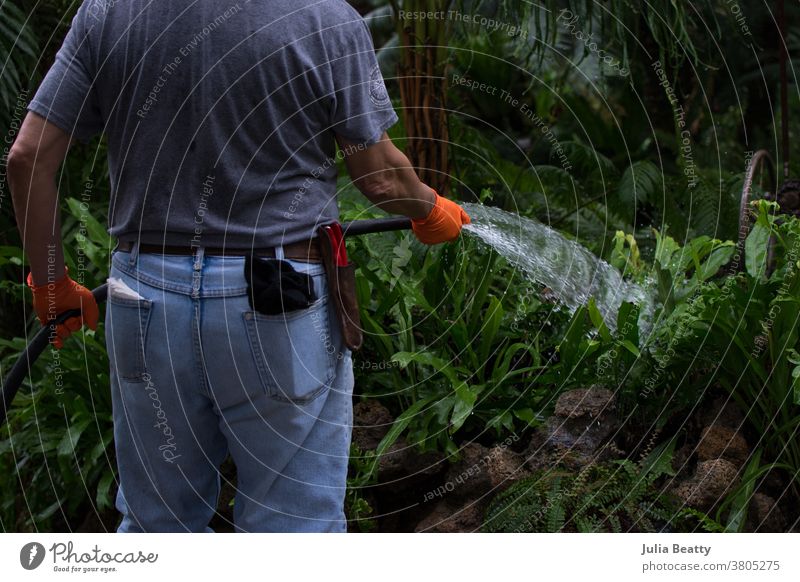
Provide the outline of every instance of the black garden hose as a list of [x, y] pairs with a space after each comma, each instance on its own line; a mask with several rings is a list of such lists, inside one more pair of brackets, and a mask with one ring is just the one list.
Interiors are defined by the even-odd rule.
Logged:
[[[73, 309], [60, 314], [48, 325], [41, 328], [30, 342], [17, 360], [4, 380], [1, 391], [2, 395], [2, 408], [0, 408], [0, 427], [5, 423], [7, 412], [19, 388], [35, 362], [47, 346], [49, 342], [50, 335], [55, 333], [55, 327], [72, 317], [81, 315], [80, 309]], [[91, 291], [98, 305], [106, 300], [107, 292], [107, 284], [103, 284]]]

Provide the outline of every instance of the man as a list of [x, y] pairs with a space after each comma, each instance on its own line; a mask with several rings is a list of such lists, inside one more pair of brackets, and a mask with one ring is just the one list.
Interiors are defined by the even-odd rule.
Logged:
[[[42, 323], [73, 307], [83, 312], [57, 328], [56, 347], [84, 324], [95, 329], [99, 310], [89, 291], [69, 278], [63, 263], [55, 177], [73, 139], [84, 142], [100, 132], [107, 136], [111, 190], [108, 231], [120, 240], [112, 255], [105, 325], [111, 371], [116, 454], [121, 482], [116, 504], [122, 515], [120, 532], [208, 531], [220, 488], [219, 465], [229, 453], [237, 465], [236, 531], [345, 531], [344, 499], [352, 418], [352, 360], [335, 315], [315, 236], [317, 227], [337, 221], [335, 142], [343, 149], [349, 174], [367, 198], [387, 211], [412, 217], [414, 234], [427, 245], [455, 239], [469, 218], [463, 210], [421, 183], [406, 157], [392, 145], [385, 131], [398, 120], [386, 93], [366, 24], [344, 0], [125, 1], [85, 0], [53, 64], [29, 106], [29, 112], [9, 156], [8, 171], [18, 221], [29, 263], [35, 310]], [[268, 315], [251, 307], [244, 264], [248, 254], [288, 270], [309, 284], [309, 306]]]

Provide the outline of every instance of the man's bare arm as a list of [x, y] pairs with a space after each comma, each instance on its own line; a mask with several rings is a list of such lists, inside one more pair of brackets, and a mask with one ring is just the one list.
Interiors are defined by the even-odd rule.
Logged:
[[71, 144], [70, 135], [35, 113], [29, 112], [23, 122], [19, 134], [8, 155], [8, 178], [18, 225], [31, 269], [33, 282], [38, 285], [46, 284], [58, 279], [64, 274], [64, 266], [56, 176]]
[[337, 140], [343, 152], [349, 175], [358, 189], [372, 202], [387, 212], [395, 214], [402, 214], [414, 219], [422, 219], [428, 216], [437, 200], [433, 190], [420, 181], [410, 161], [392, 142], [385, 132], [378, 142], [365, 148], [349, 142], [337, 136]]

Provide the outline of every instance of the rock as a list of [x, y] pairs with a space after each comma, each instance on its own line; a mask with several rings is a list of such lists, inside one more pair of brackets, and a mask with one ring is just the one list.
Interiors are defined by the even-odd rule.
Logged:
[[690, 460], [696, 448], [687, 443], [676, 450], [671, 461], [671, 465], [674, 470], [683, 476], [689, 474]]
[[[405, 440], [400, 438], [388, 448], [378, 461], [378, 478], [381, 485], [379, 489], [380, 493], [394, 495], [417, 485], [423, 480], [437, 474], [445, 468], [444, 453], [430, 452], [422, 454]], [[373, 400], [356, 403], [353, 410], [353, 420], [352, 443], [364, 452], [375, 450], [390, 429], [394, 420], [390, 412], [381, 404]]]
[[562, 458], [567, 465], [579, 467], [593, 460], [598, 461], [612, 450], [605, 447], [609, 438], [614, 432], [617, 425], [615, 396], [611, 391], [597, 388], [571, 390], [562, 394], [557, 401], [554, 415], [545, 421], [544, 429], [546, 437], [543, 447], [550, 450], [558, 458]]
[[695, 473], [695, 478], [699, 484], [705, 485], [708, 489], [724, 494], [738, 482], [738, 468], [730, 462], [724, 459], [714, 459], [705, 461], [699, 462]]
[[742, 467], [751, 454], [746, 440], [737, 432], [729, 427], [717, 425], [711, 425], [703, 429], [697, 448], [697, 456], [700, 461], [706, 461], [719, 458], [724, 458], [734, 463], [738, 467]]
[[353, 421], [352, 442], [363, 451], [374, 450], [390, 429], [394, 420], [388, 409], [378, 402], [373, 400], [355, 403], [353, 410]]
[[568, 449], [575, 453], [588, 457], [602, 446], [613, 432], [615, 428], [614, 423], [595, 420], [589, 422], [564, 420], [558, 417], [550, 417], [545, 422], [544, 428], [547, 435], [546, 446]]
[[607, 389], [593, 388], [576, 389], [565, 392], [560, 395], [555, 406], [555, 416], [571, 419], [585, 417], [592, 419], [608, 416], [615, 408], [615, 395]]
[[378, 465], [379, 482], [384, 483], [391, 482], [396, 485], [404, 488], [416, 482], [421, 478], [426, 478], [443, 470], [446, 466], [444, 454], [438, 451], [432, 451], [421, 454], [416, 447], [408, 444], [405, 439], [400, 438], [388, 448], [379, 460]]
[[774, 499], [766, 494], [760, 493], [755, 493], [752, 498], [749, 506], [747, 522], [745, 528], [747, 532], [779, 533], [783, 532], [785, 528], [784, 519]]
[[672, 494], [680, 500], [685, 505], [696, 508], [701, 507], [703, 501], [700, 494], [697, 490], [698, 489], [697, 485], [693, 480], [689, 479], [676, 485], [672, 490]]
[[501, 444], [488, 448], [477, 443], [470, 443], [461, 448], [461, 458], [450, 466], [445, 476], [445, 481], [433, 489], [422, 494], [422, 502], [434, 501], [433, 510], [416, 526], [415, 531], [425, 531], [445, 533], [475, 531], [480, 528], [486, 507], [494, 496], [515, 481], [532, 473], [526, 466], [524, 456], [518, 454], [509, 448], [510, 442], [505, 441]]
[[696, 416], [696, 418], [701, 426], [713, 425], [726, 427], [739, 432], [744, 423], [744, 415], [729, 395], [720, 395], [713, 400], [710, 405], [700, 410]]
[[452, 464], [447, 471], [444, 486], [444, 493], [458, 499], [463, 499], [480, 497], [491, 491], [494, 495], [504, 488], [513, 481], [531, 473], [525, 466], [524, 458], [513, 451], [506, 445], [497, 445], [491, 448], [485, 447], [477, 443], [469, 443], [462, 448], [460, 460]]
[[774, 497], [776, 496], [779, 498], [788, 499], [788, 495], [785, 495], [786, 490], [789, 485], [787, 482], [786, 477], [782, 470], [774, 468], [766, 472], [762, 479], [761, 485], [759, 489], [763, 492]]
[[796, 217], [800, 217], [800, 181], [794, 180], [787, 180], [782, 185], [777, 192], [776, 197], [782, 213], [794, 215]]
[[437, 503], [432, 512], [415, 527], [414, 531], [418, 533], [424, 532], [429, 533], [460, 533], [475, 532], [479, 530], [482, 524], [485, 510], [485, 503], [468, 502], [460, 505], [450, 500], [444, 500]]
[[725, 496], [738, 482], [738, 469], [733, 463], [725, 459], [713, 459], [698, 463], [694, 477], [679, 484], [673, 489], [673, 493], [686, 505], [705, 511], [709, 510], [722, 500]]
[[486, 472], [491, 489], [495, 494], [504, 489], [514, 481], [526, 476], [530, 473], [525, 467], [524, 458], [507, 447], [500, 445], [496, 445], [490, 449], [488, 453], [487, 468]]
[[611, 391], [597, 388], [569, 390], [558, 398], [555, 409], [555, 415], [547, 419], [542, 427], [534, 432], [523, 455], [526, 461], [526, 468], [531, 471], [558, 465], [577, 471], [591, 462], [600, 462], [621, 453], [610, 439], [617, 426], [615, 395]]
[[453, 485], [452, 493], [456, 493], [460, 488], [459, 497], [464, 498], [462, 484], [467, 485], [469, 490], [475, 490], [480, 489], [483, 493], [491, 488], [490, 479], [486, 470], [487, 460], [483, 458], [488, 457], [489, 449], [478, 443], [471, 442], [463, 446], [460, 452], [461, 458], [450, 466], [447, 471], [445, 485], [449, 483]]

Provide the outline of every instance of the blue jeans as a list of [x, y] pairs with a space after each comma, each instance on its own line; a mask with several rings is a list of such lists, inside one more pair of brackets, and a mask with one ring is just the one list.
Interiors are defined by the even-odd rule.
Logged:
[[251, 532], [346, 532], [344, 502], [352, 424], [353, 372], [351, 354], [343, 342], [321, 264], [289, 260], [293, 267], [312, 276], [319, 299], [308, 308], [280, 315], [264, 315], [249, 308], [242, 257], [205, 256], [201, 248], [192, 256], [140, 254], [135, 249], [130, 252], [113, 251], [110, 277], [118, 280], [109, 293], [106, 308], [106, 340], [110, 359], [115, 443], [120, 482], [116, 504], [123, 517], [119, 532], [210, 532], [209, 521], [214, 516], [221, 484], [219, 467], [229, 453], [238, 468], [234, 512], [235, 530]]

